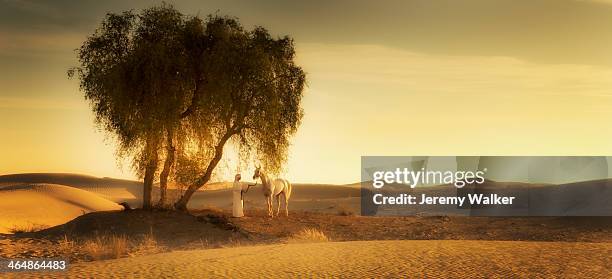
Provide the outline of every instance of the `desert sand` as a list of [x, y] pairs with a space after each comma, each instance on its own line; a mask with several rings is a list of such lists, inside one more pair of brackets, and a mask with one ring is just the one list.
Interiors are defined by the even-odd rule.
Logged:
[[[122, 210], [116, 202], [127, 202], [134, 206], [140, 204], [141, 186], [140, 182], [69, 174], [25, 174], [0, 177], [0, 258], [67, 258], [72, 262], [67, 273], [43, 273], [58, 278], [125, 277], [251, 277], [255, 274], [262, 277], [328, 277], [332, 276], [355, 277], [448, 277], [570, 277], [609, 278], [612, 274], [608, 259], [612, 252], [612, 217], [509, 217], [423, 216], [401, 217], [396, 216], [374, 217], [359, 216], [360, 189], [352, 185], [329, 185], [295, 184], [290, 206], [290, 216], [272, 219], [265, 216], [261, 184], [245, 194], [246, 218], [230, 218], [231, 192], [222, 182], [197, 192], [189, 206], [191, 214], [169, 211]], [[81, 250], [82, 245], [99, 236], [127, 236], [128, 246], [117, 256], [110, 260], [100, 260]], [[325, 235], [329, 240], [310, 239], [300, 244], [293, 243], [294, 236], [304, 229], [314, 229]], [[561, 186], [571, 193], [591, 187], [608, 191], [609, 181], [600, 181], [595, 184], [569, 184]], [[9, 277], [39, 278], [42, 273], [11, 273]], [[26, 227], [25, 233], [5, 234], [19, 227]], [[151, 247], [142, 246], [146, 238], [153, 241]], [[69, 241], [70, 249], [65, 249], [65, 241]], [[178, 189], [170, 189], [171, 195]]]
[[[99, 178], [86, 175], [62, 173], [29, 173], [25, 174], [0, 175], [0, 190], [3, 186], [27, 183], [45, 183], [69, 186], [93, 193], [104, 199], [117, 203], [126, 202], [133, 207], [139, 207], [142, 203], [142, 182], [108, 178]], [[312, 184], [305, 184], [295, 183], [291, 201], [290, 210], [305, 210], [317, 212], [336, 212], [338, 206], [354, 212], [358, 212], [360, 204], [360, 193], [359, 184], [346, 185]], [[188, 205], [189, 209], [196, 209], [212, 207], [225, 210], [231, 208], [232, 198], [231, 183], [218, 182], [207, 185], [195, 194]], [[245, 195], [245, 208], [263, 208], [265, 204], [263, 197], [261, 183], [251, 189]], [[167, 193], [170, 199], [177, 198], [179, 194], [177, 188], [170, 188]], [[158, 199], [159, 187], [153, 187], [153, 201]], [[253, 182], [243, 182], [249, 184]]]
[[128, 180], [108, 178], [107, 177], [101, 178], [87, 175], [64, 173], [25, 173], [21, 174], [4, 175], [0, 176], [0, 188], [4, 185], [10, 185], [26, 183], [34, 183], [32, 184], [45, 183], [69, 186], [91, 192], [105, 199], [115, 202], [126, 202], [135, 207], [141, 206], [142, 188], [142, 182]]
[[[218, 277], [237, 278], [266, 277], [270, 278], [309, 277], [328, 277], [339, 276], [348, 278], [365, 277], [408, 277], [412, 276], [434, 278], [454, 277], [487, 278], [529, 278], [540, 277], [549, 278], [561, 275], [566, 278], [609, 278], [612, 274], [612, 263], [608, 260], [612, 250], [612, 243], [594, 243], [474, 241], [427, 241], [405, 240], [401, 241], [367, 241], [272, 245], [172, 252], [148, 256], [75, 264], [65, 273], [45, 273], [60, 278], [102, 278], [111, 274], [115, 277], [160, 278], [205, 278]], [[8, 278], [34, 278], [41, 275], [15, 273]]]
[[77, 217], [90, 212], [99, 211], [119, 210], [123, 208], [116, 203], [102, 198], [91, 192], [72, 187], [53, 184], [16, 184], [14, 185], [0, 187], [0, 222], [0, 233], [8, 233], [14, 230], [29, 230], [33, 227], [43, 228], [57, 225], [65, 223]]

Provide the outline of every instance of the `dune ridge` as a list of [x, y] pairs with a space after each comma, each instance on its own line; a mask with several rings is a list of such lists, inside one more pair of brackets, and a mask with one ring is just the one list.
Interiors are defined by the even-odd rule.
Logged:
[[[54, 202], [42, 213], [38, 210], [22, 209], [29, 203], [17, 202], [10, 207], [6, 203], [0, 206], [3, 210], [0, 215], [5, 225], [0, 224], [0, 231], [5, 233], [11, 229], [6, 226], [25, 225], [29, 223], [40, 223], [44, 225], [56, 225], [64, 223], [83, 213], [99, 210], [113, 210], [118, 208], [115, 203], [126, 202], [135, 208], [142, 205], [142, 183], [137, 181], [97, 177], [77, 174], [59, 173], [27, 173], [0, 176], [0, 189], [5, 197], [0, 196], [4, 200], [11, 200], [7, 193], [16, 191], [24, 195], [23, 191], [32, 190], [32, 201], [37, 200], [35, 197], [41, 196], [41, 202], [31, 202], [35, 209], [49, 199]], [[486, 181], [483, 189], [500, 189], [509, 191], [515, 189], [530, 189], [531, 199], [554, 199], [559, 207], [568, 212], [580, 215], [592, 215], [593, 213], [584, 209], [587, 201], [605, 199], [600, 203], [612, 209], [612, 202], [606, 199], [612, 191], [612, 180], [608, 179], [557, 185], [552, 185]], [[361, 207], [361, 190], [358, 183], [343, 185], [309, 184], [294, 183], [294, 191], [289, 205], [290, 211], [304, 211], [330, 213], [346, 212], [352, 214], [359, 214]], [[231, 210], [232, 198], [232, 190], [226, 187], [231, 183], [219, 182], [207, 185], [195, 194], [188, 205], [189, 209], [214, 208], [224, 210]], [[246, 210], [264, 208], [265, 204], [260, 183], [244, 195]], [[16, 189], [17, 185], [44, 185], [40, 182], [57, 188], [61, 185], [93, 195], [100, 199], [94, 199], [90, 195], [76, 194], [61, 198], [60, 193], [68, 193], [67, 190], [57, 191], [36, 191], [37, 187]], [[432, 186], [430, 187], [418, 187], [410, 191], [417, 193], [441, 194], [455, 189], [451, 187]], [[404, 185], [389, 185], [389, 191], [406, 190]], [[172, 199], [180, 195], [177, 189], [169, 189], [168, 197]], [[93, 207], [88, 205], [101, 199], [106, 201], [105, 206]], [[549, 195], [544, 190], [556, 187], [555, 195]], [[154, 187], [153, 200], [158, 201], [158, 187]], [[575, 205], [567, 206], [572, 199], [582, 201]], [[67, 214], [62, 213], [66, 204], [70, 206]], [[40, 214], [50, 217], [49, 221], [44, 221]], [[609, 212], [609, 210], [601, 210], [598, 212]], [[471, 210], [476, 215], [478, 210]], [[58, 202], [65, 205], [58, 206]]]
[[33, 226], [40, 227], [46, 227], [53, 226], [65, 223], [79, 216], [90, 212], [101, 211], [119, 210], [123, 208], [115, 203], [88, 191], [68, 186], [53, 184], [36, 184], [20, 183], [22, 184], [4, 185], [0, 190], [0, 229], [0, 233], [9, 233], [16, 228], [25, 228]]

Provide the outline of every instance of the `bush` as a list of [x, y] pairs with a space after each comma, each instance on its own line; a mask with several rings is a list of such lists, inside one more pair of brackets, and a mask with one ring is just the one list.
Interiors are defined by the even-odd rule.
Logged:
[[317, 229], [313, 228], [307, 228], [300, 231], [289, 238], [289, 242], [292, 243], [308, 243], [325, 242], [329, 241], [329, 238], [321, 231]]
[[128, 239], [124, 236], [118, 236], [113, 235], [109, 236], [98, 236], [94, 238], [86, 240], [82, 245], [82, 249], [84, 253], [94, 260], [112, 259], [116, 259], [121, 257], [127, 255], [128, 247]]
[[57, 245], [60, 254], [64, 256], [65, 257], [69, 257], [73, 254], [76, 249], [77, 246], [74, 241], [70, 240], [69, 240], [67, 235], [64, 235], [64, 238], [59, 241]]
[[11, 228], [9, 230], [12, 234], [23, 233], [36, 232], [48, 228], [49, 226], [42, 224], [31, 223], [27, 223], [25, 224], [15, 225]]
[[83, 255], [90, 260], [97, 261], [95, 260], [115, 259], [127, 256], [139, 256], [162, 252], [164, 249], [160, 247], [152, 232], [148, 234], [145, 234], [138, 238], [131, 238], [121, 235], [101, 235], [91, 238], [76, 240], [71, 240], [65, 234], [63, 239], [59, 240], [57, 244], [58, 252], [65, 257], [70, 257], [76, 255]]
[[134, 246], [129, 254], [132, 256], [148, 255], [149, 254], [161, 252], [162, 250], [158, 245], [158, 243], [154, 236], [152, 232], [148, 233], [150, 234], [143, 235], [142, 239], [137, 243]]

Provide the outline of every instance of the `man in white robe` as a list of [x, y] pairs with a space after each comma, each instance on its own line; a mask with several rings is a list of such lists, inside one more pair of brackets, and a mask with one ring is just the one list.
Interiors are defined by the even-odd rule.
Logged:
[[233, 208], [232, 213], [233, 217], [242, 217], [244, 216], [243, 207], [243, 203], [242, 194], [245, 189], [244, 188], [243, 183], [240, 182], [241, 178], [241, 174], [236, 174], [235, 176], [235, 180], [233, 184]]

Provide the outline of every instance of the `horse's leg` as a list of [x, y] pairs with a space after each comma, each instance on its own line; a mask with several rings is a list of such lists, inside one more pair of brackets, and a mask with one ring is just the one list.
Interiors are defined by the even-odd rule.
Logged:
[[281, 203], [280, 198], [280, 194], [275, 197], [276, 198], [277, 206], [276, 216], [279, 216], [280, 210], [280, 205]]
[[288, 202], [289, 200], [286, 194], [284, 193], [283, 194], [284, 200], [285, 212], [287, 218], [288, 216]]
[[266, 196], [264, 196], [266, 206], [267, 206], [266, 210], [267, 209], [268, 216], [269, 214], [269, 206], [268, 197]]
[[283, 199], [285, 202], [285, 217], [289, 217], [289, 198], [288, 200], [287, 195], [284, 191], [283, 194]]
[[270, 203], [269, 198], [270, 197], [266, 196], [266, 200], [267, 210], [268, 216], [270, 216]]
[[268, 212], [268, 216], [271, 217], [273, 217], [272, 206], [272, 197], [271, 195], [267, 197]]

